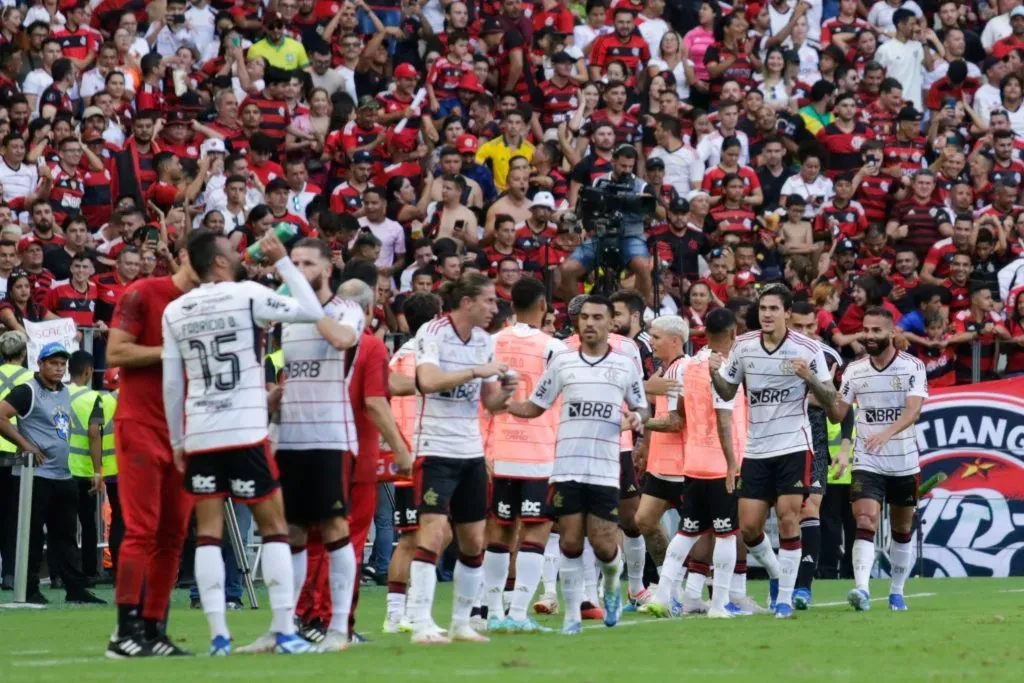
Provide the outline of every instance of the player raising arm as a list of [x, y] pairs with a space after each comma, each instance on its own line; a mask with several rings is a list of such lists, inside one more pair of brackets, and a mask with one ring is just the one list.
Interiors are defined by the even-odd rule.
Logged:
[[623, 562], [618, 546], [619, 468], [619, 432], [624, 424], [630, 429], [639, 428], [641, 419], [637, 413], [622, 414], [624, 401], [634, 410], [647, 408], [641, 371], [630, 354], [612, 348], [608, 341], [614, 309], [609, 299], [592, 295], [585, 300], [579, 313], [580, 349], [561, 352], [551, 360], [529, 400], [509, 403], [509, 412], [518, 417], [530, 419], [538, 417], [553, 406], [560, 394], [562, 399], [555, 458], [550, 482], [548, 515], [557, 519], [560, 530], [561, 567], [560, 576], [566, 607], [563, 634], [581, 633], [581, 607], [583, 595], [583, 540], [587, 536], [602, 567], [604, 579], [604, 622], [613, 627], [618, 621], [621, 603], [620, 578]]
[[169, 305], [163, 315], [163, 391], [168, 430], [176, 464], [185, 474], [185, 489], [196, 498], [197, 529], [195, 571], [201, 602], [212, 632], [211, 655], [230, 655], [231, 642], [225, 619], [224, 566], [221, 550], [223, 523], [223, 499], [229, 496], [250, 506], [263, 539], [263, 572], [271, 602], [274, 651], [284, 654], [307, 652], [311, 646], [295, 633], [293, 570], [277, 470], [269, 452], [267, 417], [268, 410], [261, 351], [262, 329], [267, 322], [314, 322], [321, 336], [335, 347], [353, 346], [357, 339], [357, 329], [327, 317], [308, 281], [288, 257], [282, 244], [273, 234], [261, 240], [261, 248], [296, 298], [284, 297], [252, 281], [239, 282], [242, 267], [239, 254], [226, 237], [200, 229], [189, 236], [188, 255], [200, 286]]
[[[776, 618], [789, 618], [792, 614], [792, 594], [801, 557], [800, 510], [811, 483], [808, 479], [812, 438], [806, 411], [806, 397], [808, 388], [825, 410], [831, 407], [836, 395], [821, 347], [814, 341], [786, 327], [791, 308], [791, 295], [784, 286], [776, 285], [765, 289], [758, 298], [760, 331], [739, 336], [727, 362], [716, 352], [709, 357], [709, 366], [714, 387], [722, 399], [728, 401], [734, 397], [740, 384], [744, 384], [749, 403], [747, 443], [738, 486], [740, 528], [746, 547], [763, 565], [771, 578], [771, 603], [776, 603]], [[768, 511], [774, 502], [779, 522], [780, 551], [777, 559], [764, 532]]]
[[902, 611], [907, 609], [903, 596], [904, 585], [913, 564], [912, 525], [919, 494], [919, 452], [914, 428], [928, 394], [925, 366], [918, 359], [892, 346], [893, 314], [881, 307], [871, 307], [864, 313], [862, 342], [868, 355], [850, 364], [845, 372], [839, 397], [830, 411], [830, 419], [840, 423], [854, 402], [858, 403], [851, 495], [857, 528], [852, 557], [855, 587], [848, 595], [849, 603], [860, 612], [870, 609], [869, 578], [875, 559], [874, 539], [883, 500], [889, 503], [892, 541], [889, 554], [892, 578], [888, 603], [891, 610]]

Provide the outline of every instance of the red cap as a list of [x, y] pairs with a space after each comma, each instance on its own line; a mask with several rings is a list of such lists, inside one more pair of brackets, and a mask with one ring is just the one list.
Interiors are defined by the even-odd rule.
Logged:
[[739, 288], [748, 286], [752, 284], [756, 281], [756, 277], [750, 270], [745, 270], [737, 273], [734, 277], [734, 287]]
[[394, 127], [390, 127], [387, 132], [386, 137], [387, 146], [394, 151], [414, 151], [418, 144], [418, 129], [407, 127], [399, 133], [395, 133]]
[[109, 391], [116, 391], [119, 387], [119, 381], [120, 379], [118, 367], [112, 367], [107, 369], [104, 375], [104, 386]]
[[745, 15], [748, 22], [752, 24], [761, 10], [764, 5], [757, 3], [751, 3], [746, 6], [746, 10]]
[[457, 150], [461, 153], [476, 153], [478, 149], [478, 140], [476, 136], [468, 133], [464, 133], [457, 138], [456, 143]]
[[470, 71], [466, 71], [463, 75], [458, 87], [460, 89], [468, 90], [480, 94], [487, 92], [480, 84], [474, 72]]
[[418, 79], [418, 73], [414, 66], [408, 63], [403, 63], [396, 66], [393, 72], [394, 78], [411, 78]]

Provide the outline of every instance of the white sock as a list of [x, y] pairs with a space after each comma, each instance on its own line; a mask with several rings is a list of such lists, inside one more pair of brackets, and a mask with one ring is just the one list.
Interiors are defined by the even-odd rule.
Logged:
[[731, 580], [729, 592], [731, 600], [735, 601], [739, 598], [744, 598], [747, 594], [747, 574], [745, 570], [741, 573], [734, 570]]
[[528, 606], [535, 593], [542, 574], [546, 565], [546, 555], [521, 548], [516, 559], [516, 582], [511, 601], [508, 618], [515, 621], [522, 621], [526, 619]]
[[672, 596], [677, 602], [681, 602], [683, 598], [685, 582], [687, 581], [689, 575], [689, 571], [685, 564], [684, 564], [682, 573], [672, 588]]
[[388, 622], [396, 623], [402, 620], [405, 613], [406, 593], [393, 593], [389, 592], [386, 597], [386, 618]]
[[706, 574], [700, 573], [696, 571], [690, 570], [687, 575], [684, 592], [684, 597], [689, 600], [702, 600], [703, 596], [703, 591], [707, 578]]
[[[480, 590], [484, 579], [484, 571], [482, 566], [471, 567], [465, 564], [460, 558], [456, 563], [454, 572], [453, 589], [452, 624], [453, 628], [459, 626], [468, 625], [474, 601]], [[500, 591], [498, 595], [500, 601]]]
[[855, 583], [856, 588], [864, 591], [869, 592], [869, 583], [870, 575], [875, 559], [875, 551], [874, 542], [868, 540], [856, 539], [853, 546], [852, 555], [852, 561]]
[[203, 610], [207, 618], [212, 637], [222, 636], [231, 638], [225, 620], [225, 568], [220, 545], [197, 546], [195, 553], [195, 561], [194, 572]]
[[766, 535], [762, 535], [762, 540], [757, 546], [747, 546], [748, 553], [756, 558], [772, 579], [779, 579], [780, 575], [780, 569], [779, 562], [769, 540]]
[[343, 546], [334, 550], [329, 553], [329, 581], [332, 604], [332, 612], [329, 630], [349, 636], [349, 619], [353, 598], [357, 567], [354, 551], [351, 542], [346, 542]]
[[262, 558], [263, 577], [267, 588], [272, 613], [271, 632], [288, 635], [295, 633], [294, 614], [295, 599], [290, 547], [286, 542], [264, 542]]
[[559, 541], [560, 537], [558, 533], [551, 533], [547, 542], [543, 556], [544, 560], [542, 576], [545, 596], [553, 596], [557, 595], [557, 578], [560, 561]]
[[915, 555], [915, 551], [912, 543], [900, 543], [893, 540], [890, 547], [890, 558], [892, 579], [891, 583], [890, 594], [903, 595], [905, 583], [911, 571]]
[[802, 555], [802, 550], [799, 546], [794, 549], [786, 549], [780, 548], [778, 555], [778, 562], [780, 571], [779, 582], [778, 604], [792, 605], [792, 595], [795, 585]]
[[583, 590], [583, 602], [589, 602], [596, 606], [599, 602], [597, 587], [598, 580], [597, 561], [592, 547], [589, 541], [585, 539], [583, 552], [581, 556], [582, 564]]
[[300, 553], [292, 552], [291, 558], [294, 584], [294, 598], [297, 603], [306, 579], [308, 563], [308, 552], [304, 546]]
[[620, 582], [623, 566], [622, 554], [616, 546], [614, 558], [607, 562], [601, 562], [604, 590], [606, 594], [615, 593], [620, 587]]
[[667, 546], [665, 561], [660, 574], [658, 587], [655, 598], [661, 605], [670, 605], [679, 581], [683, 574], [685, 560], [697, 539], [676, 533]]
[[410, 567], [410, 581], [407, 593], [406, 610], [409, 620], [415, 629], [420, 629], [433, 624], [432, 611], [432, 606], [437, 580], [435, 564], [414, 559]]
[[712, 608], [723, 609], [728, 602], [737, 555], [736, 535], [734, 534], [729, 536], [716, 538], [713, 553], [714, 574], [713, 583]]
[[505, 585], [509, 571], [510, 557], [507, 548], [502, 552], [487, 550], [484, 555], [482, 572], [483, 580], [483, 604], [488, 608], [488, 617], [495, 617], [499, 619], [504, 618], [504, 608], [502, 598]]
[[565, 608], [564, 618], [566, 623], [581, 622], [581, 606], [583, 599], [583, 576], [584, 570], [582, 557], [568, 558], [562, 554], [559, 571], [559, 577]]
[[646, 545], [644, 537], [641, 535], [634, 538], [625, 535], [623, 545], [628, 576], [629, 592], [634, 595], [643, 591], [643, 576], [646, 557]]

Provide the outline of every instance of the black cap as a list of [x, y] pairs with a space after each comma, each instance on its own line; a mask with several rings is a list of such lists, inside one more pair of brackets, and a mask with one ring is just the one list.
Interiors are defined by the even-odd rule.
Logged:
[[784, 62], [800, 64], [800, 59], [799, 54], [796, 50], [790, 49], [788, 50], [784, 50], [782, 54]]
[[857, 248], [856, 244], [850, 239], [844, 239], [839, 241], [834, 252], [839, 253], [843, 253], [856, 252]]
[[575, 63], [576, 59], [571, 56], [570, 54], [563, 50], [558, 52], [553, 55], [551, 59], [552, 63]]
[[960, 84], [968, 77], [968, 70], [966, 62], [962, 59], [958, 59], [949, 62], [947, 73], [947, 76], [950, 82], [954, 84]]
[[503, 33], [504, 29], [500, 21], [494, 17], [490, 17], [484, 20], [481, 30], [481, 35], [485, 35], [491, 33]]
[[920, 121], [923, 117], [922, 113], [917, 110], [912, 106], [907, 105], [903, 107], [899, 112], [897, 118], [898, 121]]
[[687, 213], [690, 209], [689, 202], [683, 197], [676, 196], [671, 202], [669, 206], [669, 211], [675, 213]]
[[352, 157], [352, 164], [372, 164], [374, 160], [373, 156], [370, 152], [363, 150], [354, 153]]
[[663, 159], [659, 157], [654, 157], [646, 160], [645, 164], [647, 169], [656, 169], [665, 170], [665, 164]]
[[1003, 62], [1002, 60], [995, 57], [988, 57], [982, 62], [981, 67], [983, 74], [993, 67]]
[[277, 177], [268, 182], [265, 189], [267, 194], [280, 190], [290, 191], [290, 187], [285, 179]]

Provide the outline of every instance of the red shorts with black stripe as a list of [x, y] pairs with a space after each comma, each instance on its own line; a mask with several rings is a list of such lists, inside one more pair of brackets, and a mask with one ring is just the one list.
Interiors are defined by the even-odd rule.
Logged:
[[230, 497], [236, 501], [249, 504], [257, 503], [271, 496], [279, 487], [279, 471], [270, 451], [269, 441], [263, 441], [252, 445], [197, 453], [188, 456], [185, 475], [185, 490], [196, 497]]

